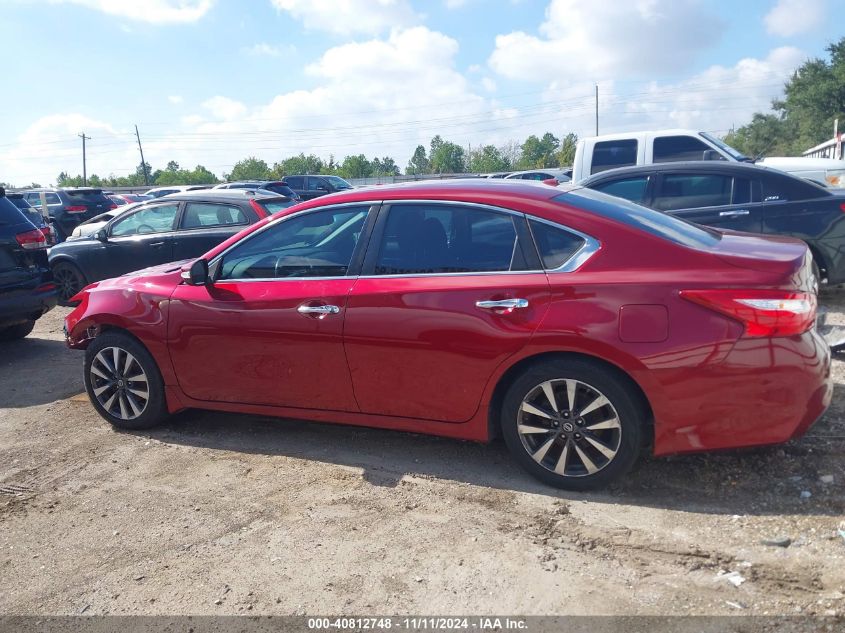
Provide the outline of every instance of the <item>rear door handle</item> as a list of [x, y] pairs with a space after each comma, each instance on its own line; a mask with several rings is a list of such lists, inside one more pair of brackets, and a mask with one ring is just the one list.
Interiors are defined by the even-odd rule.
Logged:
[[297, 312], [305, 316], [310, 316], [322, 319], [329, 315], [339, 314], [340, 310], [340, 307], [335, 305], [318, 305], [314, 306], [312, 305], [302, 304], [297, 308]]
[[750, 210], [733, 210], [729, 211], [723, 211], [719, 213], [719, 217], [731, 217], [746, 216], [750, 214]]
[[165, 243], [166, 242], [163, 241], [159, 242], [149, 243], [149, 246], [152, 247], [161, 247], [165, 245]]
[[529, 300], [522, 298], [513, 298], [515, 299], [493, 300], [485, 300], [477, 301], [475, 305], [480, 309], [497, 310], [511, 311], [515, 309], [523, 309], [529, 307]]

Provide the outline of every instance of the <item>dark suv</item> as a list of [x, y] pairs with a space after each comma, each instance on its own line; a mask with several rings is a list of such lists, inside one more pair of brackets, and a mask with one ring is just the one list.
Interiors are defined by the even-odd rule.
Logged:
[[270, 181], [263, 181], [258, 180], [254, 181], [239, 181], [220, 184], [215, 186], [214, 189], [233, 189], [262, 190], [269, 191], [281, 195], [289, 197], [296, 202], [302, 201], [300, 197], [284, 180]]
[[57, 293], [48, 264], [46, 239], [43, 233], [31, 223], [15, 205], [6, 198], [4, 189], [0, 187], [0, 342], [22, 338], [31, 332], [37, 319], [57, 304]]
[[352, 189], [352, 185], [343, 179], [337, 176], [327, 175], [297, 175], [293, 176], [284, 176], [284, 182], [303, 200], [309, 200], [324, 195], [340, 191]]
[[85, 221], [110, 209], [117, 208], [117, 205], [106, 196], [101, 189], [84, 187], [78, 188], [35, 189], [26, 191], [24, 196], [27, 201], [38, 210], [41, 210], [41, 197], [43, 192], [46, 200], [48, 215], [55, 228], [56, 236], [56, 242], [62, 242], [70, 235], [75, 227]]
[[55, 237], [52, 228], [43, 215], [26, 200], [23, 193], [7, 192], [6, 195], [7, 199], [17, 207], [29, 221], [44, 233], [48, 246], [55, 244]]

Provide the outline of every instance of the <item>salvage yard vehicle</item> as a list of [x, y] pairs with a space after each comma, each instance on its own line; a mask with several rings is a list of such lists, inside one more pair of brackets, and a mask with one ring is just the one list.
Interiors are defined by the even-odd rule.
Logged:
[[10, 201], [6, 198], [4, 189], [0, 187], [0, 341], [8, 341], [26, 337], [32, 330], [37, 319], [55, 306], [57, 301], [57, 294], [47, 261], [47, 241], [43, 232], [29, 221], [27, 217]]
[[817, 278], [836, 285], [845, 281], [845, 191], [825, 188], [809, 181], [778, 170], [749, 164], [707, 161], [692, 161], [623, 168], [602, 172], [583, 181], [581, 185], [609, 194], [691, 221], [722, 229], [795, 237], [807, 243], [813, 255]]
[[88, 187], [77, 188], [43, 188], [27, 190], [24, 195], [27, 201], [38, 210], [43, 212], [41, 199], [43, 193], [47, 206], [47, 214], [55, 230], [55, 242], [62, 242], [70, 235], [75, 227], [85, 221], [110, 209], [114, 209], [118, 206], [106, 196], [101, 189]]
[[55, 243], [55, 238], [52, 227], [47, 221], [44, 216], [27, 201], [23, 193], [19, 192], [6, 192], [7, 199], [15, 205], [33, 225], [40, 229], [45, 236], [48, 247]]
[[516, 460], [531, 474], [550, 485], [576, 490], [601, 487], [624, 476], [646, 446], [656, 455], [780, 443], [804, 433], [829, 406], [832, 394], [829, 348], [814, 330], [817, 300], [809, 250], [801, 241], [713, 230], [588, 189], [503, 180], [476, 179], [421, 182], [356, 190], [304, 203], [257, 223], [193, 261], [162, 266], [93, 284], [74, 297], [80, 304], [64, 321], [68, 346], [85, 350], [84, 381], [94, 409], [117, 429], [145, 429], [186, 407], [327, 421], [484, 441], [501, 434]]
[[260, 195], [244, 190], [217, 190], [206, 189], [184, 192], [154, 199], [123, 211], [92, 234], [68, 241], [51, 249], [49, 260], [62, 302], [67, 302], [88, 283], [154, 265], [198, 256], [238, 232], [244, 227], [294, 203], [290, 198], [274, 194]]

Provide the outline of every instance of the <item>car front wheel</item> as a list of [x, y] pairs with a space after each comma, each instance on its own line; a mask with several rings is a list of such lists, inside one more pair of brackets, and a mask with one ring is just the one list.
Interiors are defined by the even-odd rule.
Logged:
[[134, 337], [118, 332], [105, 332], [96, 338], [86, 349], [84, 368], [84, 381], [89, 398], [99, 414], [115, 427], [123, 429], [143, 429], [157, 425], [168, 416], [163, 381], [155, 361], [148, 351]]
[[85, 280], [82, 274], [76, 266], [67, 262], [58, 262], [52, 266], [53, 277], [59, 293], [59, 299], [63, 305], [67, 305], [71, 298], [79, 292], [86, 285]]
[[529, 473], [549, 485], [570, 490], [588, 490], [603, 487], [624, 475], [635, 462], [640, 452], [645, 415], [644, 407], [632, 388], [616, 374], [597, 363], [579, 359], [547, 361], [534, 365], [517, 378], [508, 390], [503, 403], [501, 420], [503, 436], [513, 456]]

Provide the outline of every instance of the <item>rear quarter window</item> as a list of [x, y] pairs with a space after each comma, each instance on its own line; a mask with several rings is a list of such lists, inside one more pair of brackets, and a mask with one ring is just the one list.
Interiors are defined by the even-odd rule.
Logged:
[[635, 139], [622, 139], [624, 140], [604, 141], [596, 143], [593, 150], [592, 160], [592, 164], [590, 173], [593, 174], [620, 167], [636, 165], [638, 148], [638, 141]]
[[553, 197], [555, 201], [588, 211], [686, 247], [698, 249], [706, 249], [718, 244], [722, 236], [718, 232], [642, 206], [586, 188], [582, 188]]
[[24, 223], [28, 221], [26, 217], [11, 201], [4, 197], [0, 198], [0, 224], [5, 225], [14, 225]]

